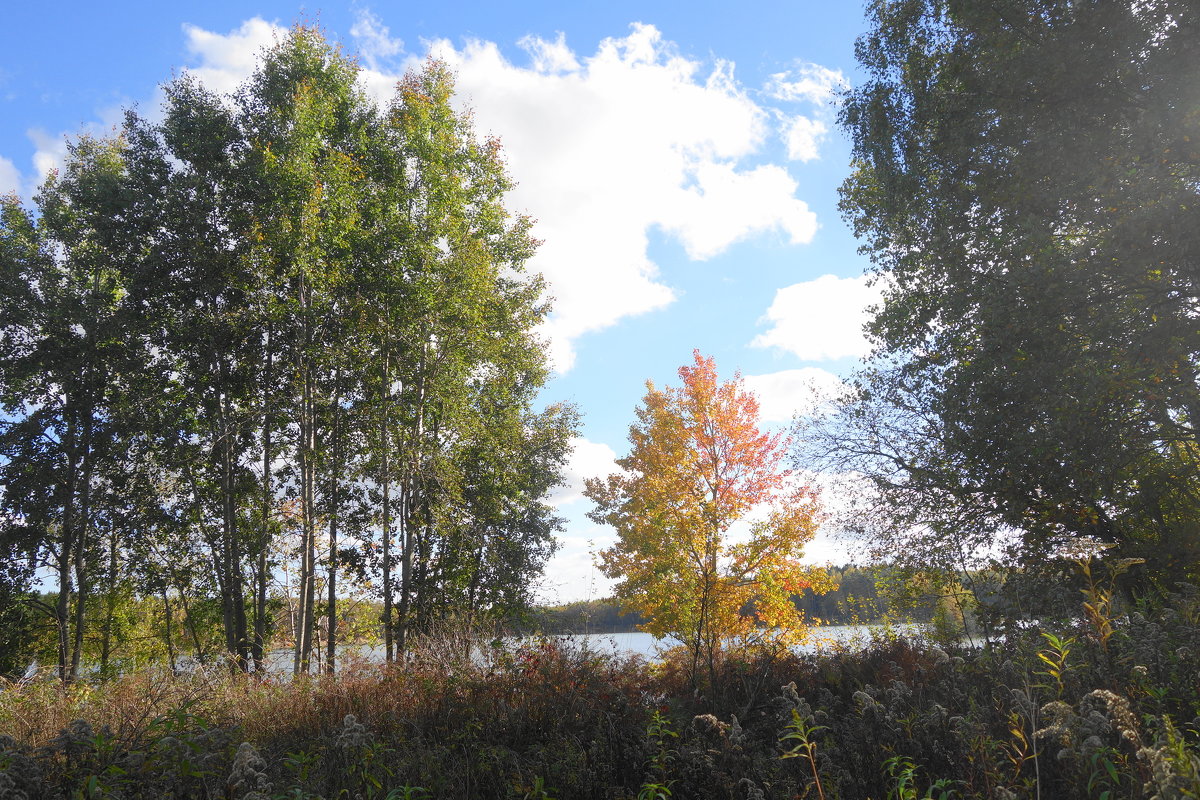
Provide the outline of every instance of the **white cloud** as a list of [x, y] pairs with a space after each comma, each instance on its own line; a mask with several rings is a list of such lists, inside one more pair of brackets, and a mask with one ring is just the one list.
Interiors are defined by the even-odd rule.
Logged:
[[806, 546], [803, 561], [809, 564], [819, 565], [826, 564], [863, 563], [869, 561], [864, 542], [846, 529], [845, 524], [849, 515], [853, 513], [873, 491], [873, 487], [861, 474], [848, 472], [818, 472], [807, 470], [797, 470], [797, 478], [817, 491], [823, 516], [823, 520], [813, 540]]
[[760, 418], [766, 423], [789, 422], [795, 414], [808, 415], [819, 409], [844, 391], [845, 385], [837, 376], [823, 369], [812, 367], [807, 367], [765, 374], [744, 376], [744, 386], [758, 396], [760, 407]]
[[619, 470], [615, 462], [616, 454], [609, 446], [602, 443], [592, 442], [582, 437], [575, 437], [572, 442], [572, 453], [564, 473], [564, 485], [556, 488], [551, 497], [551, 503], [558, 507], [573, 503], [583, 499], [584, 481], [589, 478], [602, 478]]
[[833, 97], [835, 92], [847, 86], [848, 82], [840, 71], [831, 69], [812, 63], [801, 63], [793, 71], [774, 74], [766, 87], [768, 92], [774, 99], [797, 102], [806, 102], [816, 105], [827, 104]]
[[569, 534], [559, 539], [560, 549], [548, 562], [540, 584], [536, 589], [537, 600], [544, 603], [555, 604], [590, 599], [597, 599], [611, 596], [616, 582], [604, 576], [595, 565], [595, 556], [602, 550], [616, 543], [615, 531], [607, 526], [601, 526], [585, 521], [571, 521]]
[[[229, 93], [252, 74], [262, 50], [274, 44], [286, 32], [284, 28], [255, 16], [228, 34], [216, 34], [188, 24], [183, 25], [188, 53], [199, 60], [199, 65], [185, 70], [216, 92]], [[13, 190], [32, 196], [50, 172], [63, 166], [68, 154], [67, 138], [77, 138], [81, 130], [65, 131], [55, 135], [41, 128], [31, 128], [26, 132], [35, 149], [32, 159], [33, 175], [22, 185], [19, 173], [8, 159], [0, 159], [19, 176]], [[96, 136], [111, 136], [118, 130], [123, 120], [124, 110], [131, 103], [119, 103], [96, 110], [97, 120], [82, 125], [82, 132]], [[156, 89], [143, 112], [151, 119], [159, 118], [162, 90]], [[0, 188], [8, 185], [12, 178], [5, 174], [4, 164], [0, 162]]]
[[819, 158], [819, 147], [828, 132], [828, 127], [824, 122], [800, 115], [795, 117], [785, 124], [785, 139], [789, 159], [807, 162]]
[[39, 128], [27, 130], [27, 137], [31, 140], [35, 147], [33, 162], [35, 173], [35, 183], [40, 184], [52, 170], [58, 169], [65, 163], [68, 151], [66, 134], [61, 134], [56, 137]]
[[190, 24], [183, 25], [188, 52], [200, 60], [199, 66], [189, 68], [187, 72], [197, 78], [213, 91], [220, 93], [230, 93], [237, 89], [239, 84], [253, 73], [263, 49], [272, 46], [286, 34], [286, 29], [256, 16], [246, 21], [237, 29], [227, 34], [217, 34]]
[[853, 543], [846, 542], [839, 532], [822, 525], [817, 531], [813, 539], [806, 544], [800, 562], [812, 566], [837, 566], [848, 563], [861, 563], [862, 559]]
[[573, 361], [572, 341], [581, 335], [608, 327], [622, 318], [663, 307], [674, 299], [674, 291], [660, 280], [657, 266], [648, 255], [649, 231], [656, 227], [676, 238], [692, 259], [712, 258], [746, 237], [774, 230], [782, 231], [795, 244], [810, 241], [817, 227], [814, 215], [796, 195], [797, 183], [778, 165], [743, 166], [742, 160], [757, 153], [766, 140], [770, 115], [735, 81], [732, 65], [721, 61], [707, 71], [699, 63], [680, 56], [653, 26], [635, 24], [627, 37], [603, 40], [593, 55], [583, 57], [569, 50], [562, 35], [552, 41], [526, 37], [521, 46], [532, 55], [528, 67], [511, 64], [493, 43], [473, 41], [458, 49], [443, 40], [430, 48], [456, 68], [462, 99], [473, 108], [480, 131], [501, 134], [512, 173], [520, 183], [509, 202], [539, 219], [535, 234], [546, 242], [531, 266], [547, 276], [556, 309], [546, 328], [557, 367], [565, 372]]
[[[756, 103], [734, 77], [733, 64], [718, 60], [711, 67], [681, 56], [653, 25], [634, 24], [626, 37], [604, 39], [590, 56], [571, 50], [562, 34], [553, 39], [526, 37], [518, 43], [530, 59], [522, 66], [508, 60], [494, 43], [472, 40], [459, 47], [445, 40], [427, 43], [430, 54], [445, 60], [457, 73], [459, 103], [472, 109], [479, 133], [501, 135], [512, 175], [518, 182], [508, 205], [539, 220], [534, 234], [545, 242], [530, 266], [546, 276], [556, 309], [544, 328], [557, 369], [564, 372], [573, 364], [573, 340], [630, 316], [666, 307], [675, 297], [648, 254], [650, 232], [656, 228], [677, 239], [692, 260], [716, 257], [737, 242], [762, 233], [780, 232], [793, 244], [810, 242], [817, 228], [816, 217], [798, 195], [799, 186], [781, 165], [744, 163], [762, 152], [774, 123], [788, 115]], [[217, 91], [229, 91], [252, 72], [259, 49], [274, 42], [282, 29], [257, 17], [225, 36], [187, 25], [188, 48], [201, 62], [191, 72]], [[366, 64], [362, 77], [364, 89], [381, 103], [390, 100], [400, 67], [420, 65], [413, 54], [391, 72], [381, 64], [403, 55], [403, 46], [373, 14], [362, 12], [351, 31]], [[795, 80], [783, 73], [771, 84], [790, 99], [838, 73], [804, 64]]]
[[63, 132], [55, 136], [40, 128], [29, 129], [26, 133], [28, 139], [34, 144], [35, 150], [32, 158], [34, 173], [25, 186], [25, 194], [32, 197], [51, 171], [62, 168], [66, 162], [69, 150], [68, 140], [74, 140], [85, 134], [96, 137], [110, 137], [118, 133], [124, 117], [124, 108], [120, 103], [102, 108], [97, 111], [97, 120], [85, 123], [79, 131]]
[[580, 70], [580, 65], [575, 55], [565, 43], [565, 33], [559, 32], [555, 40], [551, 41], [533, 36], [523, 37], [518, 43], [533, 59], [533, 70], [539, 73], [555, 73], [574, 72]]
[[0, 156], [0, 196], [11, 194], [20, 194], [22, 189], [22, 180], [20, 172], [11, 160]]
[[[732, 243], [773, 228], [780, 228], [787, 232], [793, 245], [811, 241], [817, 227], [816, 217], [803, 201], [793, 197], [798, 185], [785, 170], [775, 165], [766, 165], [739, 172], [732, 164], [711, 162], [697, 166], [695, 173], [695, 185], [687, 189], [673, 208], [663, 210], [662, 226], [681, 240], [688, 256], [694, 260], [703, 260], [718, 255]], [[784, 205], [767, 209], [767, 203]]]
[[832, 112], [832, 102], [837, 91], [846, 87], [848, 83], [841, 72], [811, 63], [802, 63], [791, 71], [773, 75], [766, 87], [766, 94], [777, 101], [806, 104], [812, 107], [806, 114], [792, 114], [777, 112], [781, 136], [786, 145], [789, 159], [808, 163], [819, 158], [819, 150], [828, 133]]
[[868, 276], [841, 278], [831, 275], [824, 275], [814, 280], [800, 283], [777, 290], [774, 300], [764, 317], [773, 327], [750, 342], [752, 346], [781, 348], [805, 360], [822, 360], [866, 356], [871, 349], [862, 328], [870, 319], [868, 309], [880, 301], [881, 289], [879, 284], [868, 285]]

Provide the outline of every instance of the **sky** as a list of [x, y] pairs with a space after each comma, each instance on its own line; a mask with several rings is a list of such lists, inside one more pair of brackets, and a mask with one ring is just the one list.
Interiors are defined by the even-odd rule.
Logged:
[[[760, 398], [764, 424], [781, 427], [811, 403], [811, 385], [829, 391], [854, 370], [869, 348], [860, 330], [879, 291], [863, 278], [868, 265], [837, 207], [837, 188], [848, 173], [849, 143], [836, 126], [836, 94], [862, 77], [853, 59], [854, 40], [866, 27], [861, 4], [799, 0], [671, 3], [451, 2], [436, 4], [339, 1], [309, 5], [269, 0], [178, 2], [117, 0], [109, 5], [70, 0], [49, 5], [6, 3], [0, 33], [0, 193], [15, 192], [28, 201], [48, 170], [62, 162], [69, 135], [112, 133], [127, 106], [153, 118], [161, 104], [161, 84], [188, 71], [219, 91], [233, 90], [253, 70], [258, 53], [295, 23], [316, 24], [358, 58], [366, 90], [384, 102], [405, 70], [436, 54], [457, 71], [458, 103], [473, 111], [477, 134], [500, 137], [517, 187], [507, 199], [510, 209], [536, 218], [535, 235], [545, 242], [529, 266], [545, 275], [556, 302], [543, 333], [556, 371], [541, 400], [574, 402], [584, 415], [565, 484], [552, 497], [567, 524], [537, 596], [548, 603], [604, 597], [612, 586], [593, 566], [592, 553], [614, 542], [615, 532], [589, 522], [581, 480], [614, 471], [647, 381], [678, 386], [677, 370], [698, 350], [714, 357], [723, 379], [738, 370]], [[845, 548], [826, 530], [807, 549], [814, 563], [843, 560]]]

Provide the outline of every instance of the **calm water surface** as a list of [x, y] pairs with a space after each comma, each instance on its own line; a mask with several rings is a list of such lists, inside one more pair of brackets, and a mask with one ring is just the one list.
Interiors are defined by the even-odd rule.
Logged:
[[[593, 651], [624, 655], [638, 655], [650, 660], [656, 660], [662, 652], [679, 643], [675, 639], [656, 639], [652, 634], [641, 632], [625, 632], [604, 634], [572, 634], [553, 637]], [[795, 648], [799, 653], [815, 653], [832, 646], [845, 647], [865, 646], [874, 640], [886, 636], [920, 636], [923, 629], [919, 624], [905, 623], [884, 629], [876, 626], [851, 625], [814, 628], [808, 642]], [[381, 663], [385, 660], [385, 648], [380, 646], [339, 649], [339, 657], [356, 656], [370, 662]], [[272, 653], [272, 672], [290, 674], [292, 666], [292, 651], [282, 650]], [[505, 643], [511, 645], [521, 640], [506, 637]]]
[[[611, 652], [617, 654], [636, 654], [653, 660], [661, 652], [679, 643], [672, 639], [657, 640], [651, 634], [642, 632], [627, 632], [608, 634], [580, 634], [558, 637], [581, 645], [593, 650]], [[798, 653], [813, 653], [832, 646], [864, 646], [876, 638], [886, 635], [885, 631], [880, 627], [858, 625], [815, 627], [808, 642], [795, 648]], [[922, 634], [922, 626], [915, 624], [908, 623], [900, 625], [895, 625], [888, 629], [891, 635], [911, 637]]]

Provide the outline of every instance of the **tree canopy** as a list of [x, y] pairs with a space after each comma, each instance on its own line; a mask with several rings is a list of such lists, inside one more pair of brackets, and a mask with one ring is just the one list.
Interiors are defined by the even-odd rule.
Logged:
[[[870, 329], [878, 346], [874, 362], [860, 382], [856, 415], [873, 421], [850, 437], [858, 456], [846, 459], [873, 473], [882, 492], [921, 494], [933, 525], [1015, 531], [1025, 560], [1044, 558], [1081, 537], [1118, 544], [1124, 556], [1146, 558], [1151, 575], [1182, 576], [1195, 570], [1200, 554], [1199, 384], [1200, 315], [1200, 196], [1200, 14], [1194, 5], [1161, 0], [1116, 3], [1032, 0], [975, 3], [950, 0], [881, 0], [870, 5], [871, 29], [857, 44], [857, 56], [869, 76], [847, 97], [840, 120], [853, 138], [854, 172], [842, 188], [843, 206], [885, 286], [884, 302]], [[910, 526], [917, 539], [928, 529]]]
[[[536, 246], [529, 219], [509, 212], [503, 198], [511, 185], [498, 141], [476, 137], [468, 115], [453, 109], [453, 74], [435, 60], [405, 76], [388, 106], [379, 108], [360, 90], [357, 64], [311, 28], [297, 27], [261, 57], [256, 71], [233, 95], [219, 95], [187, 76], [167, 84], [161, 122], [128, 114], [120, 136], [76, 139], [63, 170], [50, 176], [30, 211], [13, 196], [0, 202], [0, 346], [0, 545], [28, 569], [8, 571], [3, 598], [20, 597], [18, 577], [49, 569], [59, 587], [53, 609], [61, 675], [70, 679], [78, 670], [92, 594], [124, 588], [161, 600], [169, 651], [175, 608], [194, 624], [207, 604], [218, 617], [222, 651], [242, 667], [263, 666], [265, 640], [284, 601], [299, 672], [320, 660], [316, 638], [324, 636], [326, 668], [334, 668], [340, 576], [382, 595], [389, 658], [404, 647], [406, 635], [448, 612], [508, 614], [527, 603], [561, 523], [545, 500], [561, 473], [578, 415], [568, 406], [535, 407], [549, 370], [535, 330], [548, 311], [540, 277], [524, 269]], [[206, 655], [201, 634], [189, 628], [198, 658]]]

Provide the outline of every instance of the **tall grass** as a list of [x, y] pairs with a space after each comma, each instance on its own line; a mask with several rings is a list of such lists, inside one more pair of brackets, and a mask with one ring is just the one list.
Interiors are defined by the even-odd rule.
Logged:
[[365, 798], [795, 798], [1200, 798], [1200, 683], [1200, 602], [1195, 591], [1099, 623], [1088, 615], [1054, 630], [1025, 630], [986, 650], [948, 648], [887, 636], [862, 649], [803, 656], [785, 652], [735, 653], [718, 662], [714, 685], [697, 694], [678, 659], [654, 665], [549, 639], [504, 646], [491, 631], [450, 630], [415, 643], [408, 659], [399, 665], [350, 664], [337, 676], [280, 681], [230, 677], [225, 671], [179, 676], [150, 670], [101, 683], [64, 687], [44, 679], [4, 685], [0, 696], [0, 798], [235, 798], [242, 800]]

